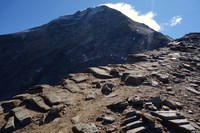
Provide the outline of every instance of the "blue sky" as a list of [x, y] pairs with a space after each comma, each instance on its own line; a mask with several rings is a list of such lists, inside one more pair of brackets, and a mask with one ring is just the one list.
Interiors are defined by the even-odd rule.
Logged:
[[[135, 17], [151, 25], [150, 26], [154, 24], [155, 29], [158, 30], [164, 34], [168, 35], [174, 38], [180, 37], [190, 32], [200, 32], [200, 10], [199, 6], [200, 4], [200, 0], [139, 0], [83, 0], [24, 0], [0, 0], [0, 34], [5, 34], [18, 32], [44, 24], [54, 19], [64, 15], [72, 14], [79, 10], [82, 10], [88, 7], [93, 7], [97, 5], [109, 3], [115, 4], [118, 3], [122, 3], [117, 7], [123, 10], [127, 13], [128, 12], [130, 16]], [[130, 14], [132, 13], [137, 15], [135, 16]], [[127, 10], [124, 8], [129, 8]], [[155, 26], [156, 23], [157, 29]]]

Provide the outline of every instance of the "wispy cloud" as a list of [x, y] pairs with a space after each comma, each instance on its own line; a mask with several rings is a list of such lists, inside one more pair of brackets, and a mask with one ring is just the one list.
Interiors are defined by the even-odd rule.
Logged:
[[170, 21], [169, 25], [172, 27], [177, 25], [180, 24], [183, 18], [180, 16], [174, 16]]
[[102, 4], [105, 5], [109, 7], [117, 10], [121, 12], [133, 20], [137, 22], [143, 23], [147, 25], [153, 29], [157, 31], [158, 31], [162, 28], [161, 27], [156, 21], [154, 18], [156, 14], [154, 12], [150, 11], [145, 14], [142, 14], [138, 11], [133, 8], [135, 7], [129, 4], [123, 3], [119, 3], [113, 4], [109, 3], [107, 4]]

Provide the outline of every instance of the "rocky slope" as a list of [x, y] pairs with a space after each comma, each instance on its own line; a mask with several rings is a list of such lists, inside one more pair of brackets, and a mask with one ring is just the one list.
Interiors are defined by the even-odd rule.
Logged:
[[93, 67], [88, 68], [84, 73], [69, 74], [59, 85], [52, 86], [48, 85], [40, 85], [32, 87], [24, 93], [14, 96], [10, 101], [2, 101], [0, 105], [0, 122], [1, 132], [27, 132], [32, 133], [39, 132], [56, 133], [54, 132], [65, 133], [116, 133], [120, 132], [135, 133], [145, 132], [160, 133], [196, 133], [200, 132], [200, 79], [200, 33], [191, 33], [179, 39], [172, 41], [165, 47], [149, 52], [145, 52], [142, 54], [130, 55], [126, 63], [122, 64], [114, 64], [105, 66]]
[[83, 11], [76, 12], [75, 14], [61, 17], [46, 24], [26, 31], [13, 34], [5, 35], [0, 35], [0, 89], [1, 99], [7, 98], [24, 90], [31, 86], [38, 84], [45, 84], [43, 83], [53, 84], [57, 83], [64, 78], [64, 76], [71, 72], [76, 72], [88, 67], [94, 66], [105, 65], [109, 63], [115, 64], [125, 62], [128, 54], [132, 54], [154, 49], [165, 45], [170, 41], [167, 37], [153, 30], [147, 26], [133, 21], [118, 11], [104, 6], [93, 8], [89, 8]]

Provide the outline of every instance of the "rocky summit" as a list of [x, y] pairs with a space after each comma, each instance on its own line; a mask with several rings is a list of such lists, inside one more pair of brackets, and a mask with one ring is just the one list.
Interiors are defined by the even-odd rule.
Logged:
[[0, 92], [1, 96], [0, 99], [5, 99], [22, 92], [26, 89], [34, 85], [41, 84], [56, 84], [62, 80], [67, 74], [74, 72], [79, 72], [88, 67], [101, 66], [109, 64], [116, 64], [123, 63], [126, 61], [128, 54], [133, 54], [155, 49], [166, 45], [170, 39], [162, 34], [153, 30], [147, 26], [143, 24], [135, 22], [118, 11], [105, 6], [100, 6], [93, 8], [89, 8], [83, 11], [79, 11], [74, 14], [60, 17], [44, 25], [21, 32], [13, 34], [3, 35], [0, 36]]
[[34, 86], [30, 88], [23, 93], [14, 96], [9, 100], [0, 102], [0, 132], [33, 133], [37, 132], [50, 133], [138, 133], [199, 133], [200, 131], [200, 71], [200, 33], [190, 33], [181, 38], [172, 41], [162, 48], [133, 55], [129, 55], [125, 63], [121, 64], [111, 64], [104, 66], [90, 67], [81, 73], [68, 74], [59, 85], [50, 85], [46, 84]]

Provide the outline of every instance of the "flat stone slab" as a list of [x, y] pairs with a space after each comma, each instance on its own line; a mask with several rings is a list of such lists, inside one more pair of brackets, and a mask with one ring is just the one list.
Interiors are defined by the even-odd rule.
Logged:
[[165, 125], [174, 130], [178, 132], [191, 132], [195, 131], [195, 129], [187, 120], [184, 116], [180, 114], [175, 111], [155, 111], [157, 112], [152, 112], [152, 114], [162, 119], [165, 124]]
[[44, 94], [44, 99], [47, 100], [50, 105], [57, 105], [61, 103], [61, 99], [57, 96], [55, 95], [57, 94], [49, 93], [48, 94]]
[[30, 124], [32, 119], [30, 115], [27, 111], [25, 111], [27, 110], [21, 107], [17, 107], [17, 108], [12, 109], [12, 113], [13, 112], [15, 116], [22, 125], [24, 125], [24, 126], [29, 124], [29, 122]]
[[179, 125], [187, 124], [191, 124], [185, 119], [177, 119], [173, 120], [170, 120], [168, 121]]
[[50, 110], [50, 107], [49, 106], [45, 104], [44, 100], [40, 97], [36, 96], [37, 97], [33, 97], [31, 100], [31, 102], [33, 102], [36, 106], [40, 108], [41, 110], [46, 111]]
[[136, 121], [129, 123], [125, 126], [127, 130], [136, 128], [141, 126], [142, 125], [142, 121]]
[[189, 87], [186, 88], [186, 89], [191, 92], [197, 95], [200, 95], [200, 92], [193, 88]]
[[113, 78], [112, 75], [108, 74], [110, 73], [105, 70], [100, 68], [94, 67], [90, 67], [92, 68], [88, 68], [88, 70], [86, 71], [91, 73], [98, 78], [106, 79]]
[[80, 91], [80, 88], [74, 84], [67, 84], [69, 85], [65, 85], [64, 88], [65, 90], [66, 88], [69, 92], [73, 93], [76, 93]]
[[185, 117], [184, 116], [180, 114], [175, 111], [155, 111], [157, 112], [152, 112], [152, 114], [156, 116], [161, 118], [162, 119], [167, 120], [180, 119], [184, 119]]
[[138, 85], [142, 84], [145, 80], [146, 79], [145, 75], [136, 75], [130, 74], [126, 80], [125, 81], [126, 84], [137, 85]]
[[70, 78], [77, 83], [85, 82], [87, 79], [86, 77], [82, 76], [75, 76]]
[[21, 94], [14, 96], [13, 95], [13, 99], [18, 99], [24, 101], [30, 98], [30, 94], [24, 93], [26, 94]]
[[7, 132], [13, 132], [11, 131], [15, 130], [14, 116], [12, 117], [10, 117], [5, 125], [4, 129], [6, 133]]
[[126, 133], [144, 133], [146, 129], [144, 126], [140, 126], [140, 127], [132, 129], [127, 131]]

